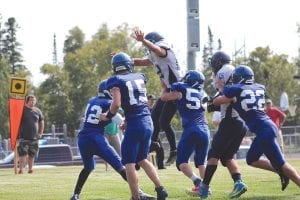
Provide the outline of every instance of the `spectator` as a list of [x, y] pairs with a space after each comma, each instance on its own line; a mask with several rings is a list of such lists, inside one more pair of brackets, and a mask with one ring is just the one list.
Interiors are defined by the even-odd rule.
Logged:
[[[107, 139], [110, 145], [115, 149], [119, 156], [121, 156], [121, 138], [120, 131], [118, 125], [118, 124], [113, 121], [112, 122], [105, 126], [104, 131], [105, 136]], [[121, 108], [119, 112], [123, 111], [121, 110]]]
[[286, 115], [282, 111], [275, 107], [273, 107], [273, 104], [271, 99], [267, 99], [266, 102], [265, 110], [266, 114], [270, 117], [273, 122], [274, 122], [278, 129], [276, 137], [279, 145], [282, 152], [283, 154], [284, 152], [284, 148], [282, 132], [281, 128], [284, 123], [286, 119]]
[[35, 107], [36, 101], [36, 97], [33, 95], [28, 95], [25, 99], [25, 104], [22, 117], [20, 128], [19, 136], [18, 153], [20, 157], [19, 160], [19, 174], [23, 174], [23, 169], [25, 165], [27, 159], [28, 165], [28, 173], [33, 173], [34, 158], [38, 150], [38, 141], [42, 136], [44, 128], [44, 118], [42, 113], [39, 108]]

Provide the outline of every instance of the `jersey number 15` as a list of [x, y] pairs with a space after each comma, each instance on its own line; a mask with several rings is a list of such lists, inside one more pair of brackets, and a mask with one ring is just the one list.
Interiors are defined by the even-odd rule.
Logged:
[[[146, 87], [144, 81], [141, 79], [136, 79], [138, 80], [131, 81], [127, 81], [126, 83], [127, 89], [128, 87], [129, 101], [130, 105], [138, 104], [138, 101], [143, 102], [147, 102], [146, 91]], [[134, 90], [137, 89], [139, 93], [139, 96], [136, 98], [134, 95]]]

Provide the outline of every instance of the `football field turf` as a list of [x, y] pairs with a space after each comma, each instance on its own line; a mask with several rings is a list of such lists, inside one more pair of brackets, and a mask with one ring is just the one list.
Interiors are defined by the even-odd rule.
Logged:
[[[25, 173], [21, 175], [15, 175], [13, 169], [0, 169], [0, 200], [68, 200], [73, 192], [74, 187], [79, 173], [82, 167], [80, 166], [70, 166], [66, 167], [36, 168], [33, 174]], [[245, 161], [241, 160], [239, 163], [241, 167], [242, 177], [248, 186], [248, 191], [238, 199], [251, 200], [287, 200], [300, 199], [300, 189], [292, 181], [284, 192], [281, 191], [279, 176], [274, 173], [250, 167], [246, 165]], [[80, 200], [128, 200], [130, 196], [128, 185], [121, 178], [110, 166], [106, 172], [104, 164], [98, 164], [90, 176], [85, 185], [80, 196]], [[190, 197], [185, 194], [185, 189], [192, 187], [192, 182], [176, 169], [175, 164], [164, 170], [159, 170], [159, 175], [163, 184], [168, 191], [169, 195], [169, 200], [189, 200], [200, 199], [196, 197]], [[229, 175], [226, 168], [219, 165], [216, 173], [211, 183], [212, 196], [208, 199], [227, 199], [228, 193], [232, 190], [233, 186], [232, 180]], [[153, 185], [141, 169], [139, 172], [139, 185], [144, 191], [150, 194], [155, 195], [154, 189]], [[300, 172], [300, 159], [289, 159], [288, 162], [294, 166]]]

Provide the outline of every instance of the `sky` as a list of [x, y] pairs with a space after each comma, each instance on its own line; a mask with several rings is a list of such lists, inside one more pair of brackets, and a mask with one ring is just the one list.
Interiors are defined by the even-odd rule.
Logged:
[[[126, 22], [132, 27], [137, 26], [144, 32], [157, 31], [161, 33], [173, 44], [175, 51], [178, 55], [179, 62], [185, 69], [186, 57], [186, 31], [186, 23], [187, 19], [186, 8], [186, 0], [70, 0], [0, 0], [0, 13], [2, 17], [2, 23], [10, 17], [14, 17], [21, 28], [17, 32], [18, 41], [22, 44], [22, 54], [26, 65], [33, 75], [33, 81], [36, 86], [46, 78], [40, 74], [40, 67], [46, 63], [52, 63], [53, 41], [53, 35], [56, 34], [58, 61], [63, 62], [63, 43], [71, 28], [78, 26], [85, 33], [87, 41], [94, 35], [102, 24], [106, 23], [111, 30]], [[296, 24], [300, 22], [300, 0], [199, 0], [200, 42], [200, 51], [197, 55], [197, 68], [201, 63], [201, 51], [208, 38], [208, 25], [211, 29], [216, 42], [220, 37], [224, 50], [231, 55], [245, 45], [246, 54], [259, 46], [264, 47], [269, 46], [272, 51], [277, 54], [286, 54], [291, 58], [297, 56], [300, 45], [300, 40]]]

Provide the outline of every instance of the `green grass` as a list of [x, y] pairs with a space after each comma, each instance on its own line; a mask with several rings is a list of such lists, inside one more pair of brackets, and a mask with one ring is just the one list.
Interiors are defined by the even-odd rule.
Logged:
[[[13, 169], [0, 169], [0, 200], [64, 200], [69, 199], [74, 187], [78, 174], [81, 170], [81, 166], [70, 166], [66, 167], [43, 168], [35, 169], [34, 174], [29, 174], [15, 175]], [[300, 199], [300, 190], [292, 181], [286, 190], [282, 193], [278, 175], [266, 171], [253, 168], [246, 165], [244, 161], [239, 161], [243, 178], [248, 186], [248, 191], [239, 199], [248, 200], [289, 200]], [[110, 168], [106, 172], [104, 165], [98, 164], [96, 168], [87, 181], [83, 189], [81, 196], [81, 200], [127, 200], [131, 197], [127, 183], [122, 180], [121, 177]], [[176, 169], [174, 165], [167, 169], [159, 171], [159, 175], [163, 184], [169, 192], [169, 200], [194, 200], [199, 198], [188, 197], [183, 190], [192, 186], [192, 182]], [[219, 165], [216, 173], [212, 180], [211, 187], [213, 195], [208, 199], [227, 199], [227, 195], [232, 189], [233, 185], [232, 180], [229, 175], [226, 168]], [[139, 172], [139, 185], [144, 191], [151, 194], [155, 195], [153, 185], [141, 169]], [[300, 170], [300, 160], [292, 159], [288, 160], [296, 169]]]

